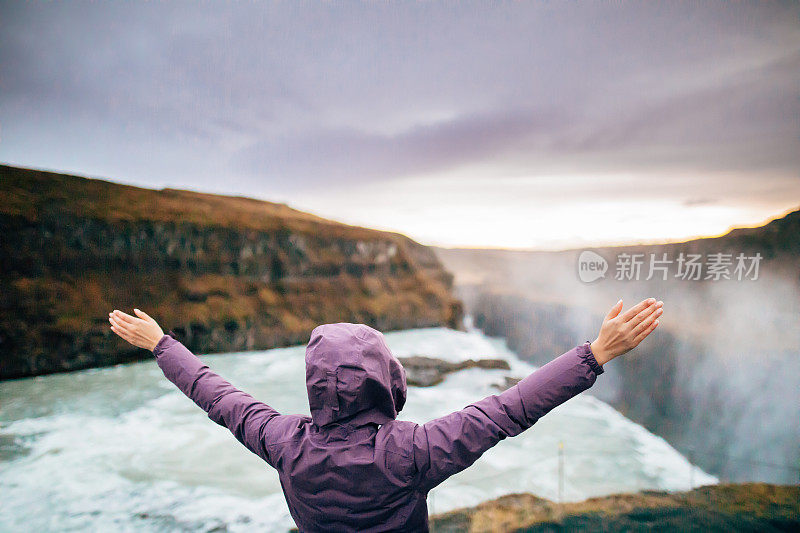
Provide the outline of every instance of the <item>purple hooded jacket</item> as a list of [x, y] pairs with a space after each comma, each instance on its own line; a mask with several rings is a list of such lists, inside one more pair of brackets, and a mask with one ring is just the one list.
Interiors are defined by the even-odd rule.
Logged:
[[491, 395], [462, 409], [424, 424], [395, 420], [407, 400], [406, 372], [387, 346], [382, 333], [364, 324], [341, 323], [320, 325], [313, 330], [306, 351], [306, 380], [311, 416], [284, 415], [236, 388], [215, 373], [171, 335], [164, 335], [153, 351], [165, 376], [207, 413], [211, 420], [228, 428], [237, 440], [277, 470], [292, 517], [301, 532], [428, 531], [427, 493], [452, 475], [470, 466], [485, 452], [504, 438], [519, 435], [552, 409], [592, 386], [603, 369], [591, 352], [589, 342], [577, 346], [542, 367], [502, 393]]

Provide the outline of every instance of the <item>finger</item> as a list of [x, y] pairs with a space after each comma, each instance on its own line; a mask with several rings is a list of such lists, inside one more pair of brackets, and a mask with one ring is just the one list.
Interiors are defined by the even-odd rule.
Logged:
[[660, 319], [657, 319], [652, 323], [639, 334], [634, 340], [634, 344], [637, 345], [653, 332], [657, 328], [660, 323]]
[[133, 333], [133, 325], [123, 322], [115, 317], [109, 317], [109, 321], [121, 331], [128, 333]]
[[119, 329], [123, 329], [123, 323], [114, 316], [110, 314], [109, 319], [109, 321], [111, 324]]
[[112, 314], [119, 320], [130, 324], [134, 324], [141, 320], [116, 309]]
[[605, 320], [609, 320], [614, 318], [614, 317], [618, 316], [623, 306], [623, 302], [621, 298], [611, 309], [607, 314], [605, 318]]
[[656, 320], [651, 324], [634, 339], [634, 346], [638, 345], [645, 338], [653, 331], [654, 331], [659, 324], [659, 320]]
[[141, 319], [148, 321], [153, 321], [153, 319], [148, 315], [144, 312], [140, 310], [135, 308], [134, 311]]
[[123, 332], [122, 338], [126, 340], [129, 343], [135, 346], [139, 346], [139, 340], [137, 335], [129, 333], [130, 332]]
[[110, 328], [115, 334], [121, 337], [122, 337], [120, 330], [117, 329], [116, 326], [112, 325]]
[[110, 327], [114, 333], [115, 333], [124, 340], [132, 344], [131, 337], [125, 332], [119, 328], [115, 326]]
[[634, 328], [632, 332], [635, 337], [650, 325], [657, 319], [661, 316], [664, 309], [658, 308], [643, 320]]
[[627, 322], [632, 319], [632, 318], [652, 304], [657, 301], [653, 298], [649, 298], [644, 300], [621, 315], [622, 321]]
[[119, 322], [129, 324], [133, 324], [133, 317], [128, 314], [118, 310], [114, 308], [114, 312], [111, 315]]
[[635, 328], [659, 309], [661, 305], [659, 302], [655, 302], [647, 307], [642, 311], [637, 314], [629, 323], [633, 327]]

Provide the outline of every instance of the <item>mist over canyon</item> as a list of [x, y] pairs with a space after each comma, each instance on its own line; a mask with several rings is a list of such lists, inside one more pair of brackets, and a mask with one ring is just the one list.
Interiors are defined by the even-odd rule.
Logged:
[[[800, 304], [800, 211], [791, 212], [761, 227], [735, 229], [722, 236], [669, 244], [590, 248], [609, 264], [604, 276], [588, 283], [581, 280], [578, 269], [581, 249], [550, 252], [462, 249], [436, 249], [441, 260], [456, 276], [457, 291], [477, 326], [488, 334], [505, 337], [513, 350], [536, 365], [544, 363], [575, 342], [595, 339], [605, 313], [622, 297], [626, 308], [651, 295], [664, 301], [664, 313], [658, 330], [633, 351], [606, 365], [606, 374], [593, 386], [592, 393], [659, 435], [710, 472], [727, 480], [796, 483], [800, 474]], [[714, 254], [752, 257], [760, 253], [759, 271], [737, 279], [730, 268], [729, 277], [688, 279], [678, 276], [676, 261], [681, 253], [701, 255], [706, 261]], [[617, 279], [620, 258], [641, 253], [645, 261], [639, 279]], [[647, 280], [650, 256], [672, 260], [666, 281], [659, 272]]]

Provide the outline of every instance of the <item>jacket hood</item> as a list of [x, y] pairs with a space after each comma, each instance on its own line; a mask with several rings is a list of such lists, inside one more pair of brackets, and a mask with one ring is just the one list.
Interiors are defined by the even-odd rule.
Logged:
[[320, 325], [313, 330], [306, 351], [306, 381], [312, 420], [315, 425], [322, 426], [335, 423], [359, 426], [371, 423], [383, 424], [396, 418], [406, 401], [407, 390], [405, 370], [388, 348], [382, 333], [364, 324], [337, 323]]

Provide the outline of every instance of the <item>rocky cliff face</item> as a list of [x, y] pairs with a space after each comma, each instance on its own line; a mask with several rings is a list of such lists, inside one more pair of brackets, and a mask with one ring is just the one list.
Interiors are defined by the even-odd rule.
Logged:
[[131, 347], [108, 330], [107, 317], [109, 310], [141, 308], [156, 318], [165, 330], [173, 329], [189, 348], [200, 353], [253, 350], [306, 342], [312, 328], [320, 323], [341, 321], [362, 322], [382, 330], [444, 325], [460, 327], [462, 306], [452, 293], [452, 279], [431, 250], [403, 236], [336, 223], [269, 202], [172, 190], [155, 191], [73, 176], [0, 166], [0, 284], [0, 379], [100, 366], [152, 357], [147, 352]]

